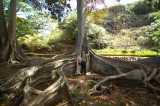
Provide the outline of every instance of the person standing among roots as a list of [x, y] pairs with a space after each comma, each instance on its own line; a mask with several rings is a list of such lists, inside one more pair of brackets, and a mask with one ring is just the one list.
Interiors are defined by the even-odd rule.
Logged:
[[86, 75], [86, 66], [87, 60], [87, 56], [83, 50], [82, 54], [82, 58], [81, 67], [81, 75]]
[[77, 68], [76, 75], [80, 75], [81, 73], [80, 74], [81, 67], [81, 63], [82, 59], [81, 56], [81, 52], [77, 57]]

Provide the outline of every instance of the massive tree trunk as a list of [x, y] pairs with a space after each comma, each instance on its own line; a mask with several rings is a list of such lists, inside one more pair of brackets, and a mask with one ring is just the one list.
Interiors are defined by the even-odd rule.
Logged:
[[0, 19], [2, 19], [0, 25], [1, 29], [2, 27], [1, 32], [2, 32], [0, 38], [1, 41], [0, 41], [2, 45], [0, 51], [1, 49], [0, 55], [0, 59], [1, 59], [0, 63], [6, 62], [10, 63], [21, 62], [24, 60], [25, 56], [22, 52], [18, 44], [16, 34], [16, 0], [12, 0], [10, 1], [9, 18], [8, 33], [7, 33], [5, 20], [4, 19], [3, 4], [2, 0], [1, 2], [0, 9], [2, 10], [1, 12]]
[[5, 48], [7, 44], [7, 38], [8, 40], [7, 31], [6, 24], [4, 14], [3, 8], [3, 4], [2, 0], [0, 0], [0, 62], [5, 61], [9, 58], [8, 57], [7, 54], [9, 54], [4, 52], [9, 50], [5, 50], [8, 48]]
[[10, 5], [10, 10], [9, 19], [8, 34], [8, 40], [10, 44], [11, 48], [11, 52], [9, 61], [11, 62], [15, 61], [19, 61], [19, 62], [23, 61], [25, 56], [24, 55], [21, 50], [18, 44], [16, 34], [16, 1], [18, 0], [11, 0]]
[[70, 52], [72, 53], [76, 52], [81, 53], [83, 51], [87, 52], [87, 41], [86, 34], [85, 25], [85, 21], [84, 6], [84, 0], [77, 0], [77, 13], [78, 27], [78, 33], [76, 43], [74, 49]]

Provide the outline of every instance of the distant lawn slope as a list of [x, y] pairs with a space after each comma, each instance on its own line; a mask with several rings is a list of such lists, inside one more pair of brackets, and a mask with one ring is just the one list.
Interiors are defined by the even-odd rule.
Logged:
[[116, 55], [123, 56], [121, 55], [132, 56], [159, 56], [160, 54], [160, 53], [154, 51], [148, 50], [137, 50], [135, 49], [131, 50], [123, 49], [125, 50], [115, 49], [111, 49], [107, 48], [105, 49], [98, 50], [92, 49], [92, 50], [99, 55]]

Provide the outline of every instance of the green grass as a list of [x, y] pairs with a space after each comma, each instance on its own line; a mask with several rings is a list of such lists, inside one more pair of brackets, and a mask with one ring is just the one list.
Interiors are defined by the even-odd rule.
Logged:
[[78, 97], [79, 93], [78, 89], [76, 88], [74, 88], [71, 93], [73, 97], [76, 97], [74, 98]]
[[125, 50], [111, 49], [105, 48], [107, 49], [95, 50], [97, 49], [92, 49], [93, 51], [99, 55], [119, 55], [134, 56], [159, 56], [159, 53], [154, 51], [148, 50], [132, 50], [128, 51], [130, 50]]

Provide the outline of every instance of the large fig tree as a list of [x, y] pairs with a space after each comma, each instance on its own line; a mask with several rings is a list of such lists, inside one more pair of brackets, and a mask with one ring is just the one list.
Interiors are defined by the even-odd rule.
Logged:
[[[45, 59], [35, 59], [19, 65], [24, 65], [27, 67], [22, 69], [11, 77], [0, 80], [0, 104], [7, 104], [7, 106], [19, 106], [17, 105], [24, 106], [52, 106], [57, 104], [66, 105], [70, 105], [72, 102], [72, 98], [68, 85], [69, 87], [66, 77], [70, 77], [74, 76], [74, 73], [76, 69], [76, 62], [75, 62], [77, 54], [81, 52], [82, 50], [87, 51], [87, 43], [85, 31], [84, 4], [84, 0], [77, 0], [78, 26], [78, 34], [77, 41], [74, 48], [72, 52], [67, 54], [56, 56], [51, 59], [43, 60]], [[90, 68], [91, 72], [97, 73], [103, 75], [103, 77], [90, 91], [89, 89], [90, 94], [100, 93], [109, 88], [103, 83], [109, 81], [116, 85], [118, 80], [126, 83], [118, 83], [121, 86], [125, 84], [128, 87], [145, 87], [151, 89], [154, 93], [159, 93], [160, 91], [158, 87], [160, 84], [160, 58], [158, 57], [146, 59], [138, 61], [127, 61], [109, 58], [97, 55], [89, 49], [88, 50], [90, 59], [89, 64], [90, 62]], [[1, 34], [0, 38], [2, 46], [0, 46], [1, 52], [1, 58], [5, 61], [10, 60], [13, 64], [14, 59], [20, 61], [24, 61], [21, 58], [21, 53], [18, 47], [15, 34], [15, 26], [12, 24], [15, 24], [15, 16], [16, 0], [11, 0], [11, 11], [14, 11], [11, 17], [9, 25], [8, 32], [7, 31], [4, 18], [2, 0], [0, 2], [0, 9], [2, 10], [0, 16], [1, 20], [0, 27]], [[37, 5], [33, 5], [36, 7], [38, 4], [36, 0], [32, 1]], [[51, 0], [47, 0], [48, 4], [52, 2]]]

